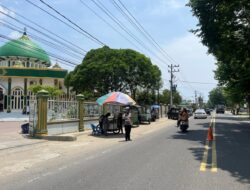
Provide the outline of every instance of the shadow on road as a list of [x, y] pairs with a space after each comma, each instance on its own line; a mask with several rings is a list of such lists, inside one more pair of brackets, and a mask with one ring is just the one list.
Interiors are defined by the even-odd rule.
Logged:
[[[215, 125], [216, 132], [216, 140], [217, 162], [217, 166], [219, 170], [230, 172], [231, 176], [241, 183], [245, 183], [250, 184], [250, 137], [250, 122], [245, 122], [245, 119], [234, 117], [219, 115], [216, 119], [216, 127]], [[192, 130], [186, 134], [177, 133], [171, 137], [174, 139], [181, 139], [185, 140], [198, 142], [202, 147], [193, 147], [189, 149], [197, 160], [201, 162], [203, 156], [204, 150], [204, 146], [206, 142], [207, 132], [206, 128], [208, 127], [208, 124], [197, 124], [201, 126], [196, 130]]]
[[120, 134], [109, 133], [106, 135], [102, 134], [98, 135], [89, 134], [89, 136], [91, 136], [99, 138], [109, 139], [120, 138], [124, 138], [124, 135], [126, 134], [118, 133]]

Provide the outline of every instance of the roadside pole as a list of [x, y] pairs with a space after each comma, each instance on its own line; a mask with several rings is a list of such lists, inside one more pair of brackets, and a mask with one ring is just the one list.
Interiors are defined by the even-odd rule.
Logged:
[[173, 80], [174, 76], [173, 73], [175, 72], [179, 72], [179, 69], [177, 70], [174, 69], [179, 67], [179, 65], [174, 65], [172, 64], [167, 66], [171, 69], [167, 71], [170, 73], [170, 107], [174, 106], [173, 105], [173, 90], [175, 90], [176, 86], [177, 85], [173, 85]]
[[78, 128], [79, 132], [85, 131], [84, 130], [84, 95], [80, 94], [76, 96], [78, 103], [78, 114], [79, 124]]

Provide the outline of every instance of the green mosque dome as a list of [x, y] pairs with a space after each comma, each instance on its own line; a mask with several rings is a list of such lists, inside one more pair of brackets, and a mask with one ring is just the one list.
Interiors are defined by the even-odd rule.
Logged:
[[18, 39], [14, 40], [12, 40], [8, 42], [0, 48], [0, 57], [21, 57], [37, 59], [38, 60], [45, 64], [46, 66], [50, 66], [51, 64], [48, 54], [39, 46], [35, 43], [30, 40], [26, 34], [26, 32], [24, 32], [23, 36]]

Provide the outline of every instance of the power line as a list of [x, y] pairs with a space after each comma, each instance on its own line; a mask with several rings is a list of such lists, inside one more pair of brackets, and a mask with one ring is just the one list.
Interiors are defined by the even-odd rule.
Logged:
[[155, 54], [150, 48], [149, 48], [139, 39], [123, 24], [107, 9], [107, 7], [98, 0], [91, 0], [94, 4], [110, 18], [114, 22], [126, 33], [132, 38], [145, 49], [152, 54], [159, 60], [164, 63], [164, 61], [156, 55]]
[[[42, 0], [39, 1], [55, 12], [65, 19], [73, 25], [75, 26], [83, 32], [84, 32], [86, 37], [99, 44], [100, 45], [101, 45], [105, 46], [106, 44], [101, 41], [91, 34], [85, 30], [77, 24], [70, 19], [68, 18], [57, 10], [50, 5], [45, 2]], [[25, 0], [28, 1], [30, 0]]]
[[[20, 47], [16, 45], [15, 44], [24, 45], [24, 46], [29, 48], [29, 51], [32, 51], [38, 53], [44, 53], [46, 52], [39, 50], [41, 49], [35, 48], [34, 47], [20, 41], [18, 41], [18, 42], [13, 39], [1, 34], [0, 33], [0, 38], [2, 38], [6, 40], [12, 41], [14, 44], [9, 44], [14, 46], [16, 47]], [[67, 59], [61, 57], [53, 53], [51, 53], [47, 51], [46, 53], [52, 57], [56, 58], [57, 59], [67, 63], [68, 64], [72, 65], [77, 66], [78, 64], [71, 61]]]
[[80, 55], [81, 54], [83, 53], [78, 50], [78, 49], [82, 50], [85, 54], [87, 51], [82, 48], [81, 47], [76, 45], [77, 44], [74, 44], [66, 39], [51, 31], [47, 29], [39, 24], [38, 24], [31, 20], [26, 17], [23, 16], [15, 11], [12, 10], [1, 4], [2, 7], [7, 10], [24, 19], [25, 20], [26, 20], [38, 27], [46, 31], [51, 34], [52, 34], [62, 40], [66, 42], [71, 45], [71, 49], [70, 47], [71, 51], [73, 47], [73, 51], [79, 51]]
[[83, 35], [92, 41], [94, 40], [92, 39], [91, 39], [84, 33], [80, 30], [79, 30], [66, 22], [52, 14], [44, 9], [28, 0], [24, 0], [29, 3], [35, 7], [46, 13], [55, 19], [63, 23], [74, 30]]
[[134, 34], [132, 34], [132, 32], [117, 19], [99, 0], [97, 0], [97, 2], [94, 0], [90, 0], [101, 10], [111, 19], [125, 32], [142, 46], [144, 46], [142, 42], [136, 38]]
[[108, 22], [95, 11], [83, 1], [81, 0], [80, 1], [81, 3], [91, 11], [100, 19], [104, 22], [115, 31], [119, 34], [125, 39], [128, 41], [138, 49], [140, 50], [140, 48], [134, 43], [130, 40], [118, 30]]
[[127, 19], [135, 29], [145, 37], [148, 41], [150, 43], [157, 49], [160, 50], [160, 51], [165, 58], [166, 58], [171, 62], [173, 62], [173, 59], [166, 53], [164, 49], [161, 48], [161, 47], [154, 39], [146, 30], [132, 14], [120, 0], [118, 0], [121, 6], [114, 0], [110, 0], [117, 9], [124, 15], [125, 19]]
[[[162, 55], [166, 55], [163, 57], [165, 57], [171, 62], [178, 64], [163, 48], [159, 45], [149, 32], [147, 32], [147, 31], [133, 15], [128, 9], [121, 1], [122, 0], [117, 0], [123, 8], [124, 10], [122, 10], [122, 9], [115, 0], [109, 0], [111, 1], [116, 5], [116, 9], [117, 8], [121, 11], [122, 11], [124, 16], [126, 15], [127, 19], [131, 20], [131, 22], [130, 23], [140, 32], [148, 39], [150, 38], [153, 43], [154, 47], [159, 47], [156, 49], [160, 50], [161, 53], [162, 51]], [[128, 13], [128, 14], [125, 13], [125, 11]], [[191, 86], [190, 83], [189, 85]], [[131, 23], [132, 22], [134, 23]]]
[[[82, 57], [80, 57], [77, 55], [69, 51], [65, 48], [63, 46], [59, 46], [59, 45], [44, 39], [40, 37], [33, 34], [29, 33], [29, 36], [46, 45], [55, 49], [56, 50], [60, 51], [64, 51], [64, 53], [70, 56], [75, 59], [75, 57], [78, 57], [78, 59], [82, 59]], [[22, 33], [22, 29], [19, 27], [18, 27], [11, 23], [4, 21], [3, 23], [0, 18], [0, 23], [4, 26], [14, 31], [18, 31], [16, 32]]]
[[0, 13], [5, 15], [6, 16], [19, 23], [29, 28], [30, 28], [35, 31], [45, 36], [50, 39], [52, 39], [52, 40], [57, 42], [58, 44], [62, 44], [70, 49], [71, 48], [73, 47], [67, 45], [67, 44], [56, 39], [50, 35], [47, 34], [33, 27], [32, 26], [25, 23], [16, 18], [13, 17], [5, 13], [0, 10]]

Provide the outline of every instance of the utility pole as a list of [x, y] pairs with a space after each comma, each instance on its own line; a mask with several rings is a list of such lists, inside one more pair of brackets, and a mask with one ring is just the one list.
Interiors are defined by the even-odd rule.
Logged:
[[179, 72], [179, 68], [178, 70], [174, 69], [179, 67], [179, 65], [171, 65], [173, 64], [167, 66], [171, 69], [167, 71], [170, 73], [170, 107], [174, 106], [173, 105], [173, 88], [177, 86], [175, 85], [174, 87], [173, 83], [173, 79], [174, 77], [173, 73], [175, 72]]
[[197, 91], [195, 91], [195, 104], [197, 107]]

